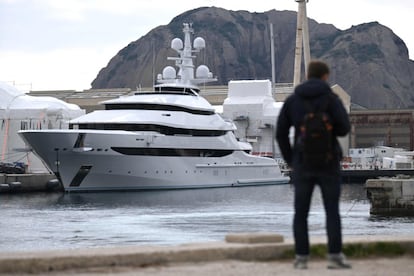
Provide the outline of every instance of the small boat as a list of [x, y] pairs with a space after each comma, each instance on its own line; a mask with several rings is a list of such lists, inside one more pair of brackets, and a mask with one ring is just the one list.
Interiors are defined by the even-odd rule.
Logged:
[[172, 40], [171, 47], [178, 53], [179, 57], [168, 58], [175, 61], [178, 71], [173, 66], [167, 66], [157, 78], [158, 83], [151, 92], [138, 91], [131, 95], [103, 102], [106, 110], [98, 110], [71, 120], [68, 130], [26, 130], [18, 132], [62, 183], [66, 191], [98, 191], [176, 189], [226, 187], [237, 186], [287, 184], [290, 178], [283, 175], [276, 161], [271, 158], [255, 156], [248, 153], [253, 149], [248, 143], [238, 141], [234, 134], [236, 128], [233, 122], [224, 120], [206, 100], [199, 95], [200, 90], [197, 85], [216, 80], [206, 65], [200, 65], [195, 69], [193, 63], [194, 54], [205, 48], [205, 40], [197, 36], [191, 44], [192, 25], [184, 24], [184, 43], [179, 37]]

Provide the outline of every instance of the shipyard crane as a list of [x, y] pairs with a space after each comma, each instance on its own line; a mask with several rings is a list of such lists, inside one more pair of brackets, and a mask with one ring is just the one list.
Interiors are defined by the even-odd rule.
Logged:
[[297, 24], [296, 39], [295, 55], [294, 68], [294, 78], [293, 83], [295, 87], [301, 82], [301, 76], [302, 52], [304, 56], [305, 72], [307, 75], [307, 67], [310, 61], [310, 52], [309, 37], [308, 20], [306, 8], [306, 5], [309, 0], [295, 0], [298, 4]]

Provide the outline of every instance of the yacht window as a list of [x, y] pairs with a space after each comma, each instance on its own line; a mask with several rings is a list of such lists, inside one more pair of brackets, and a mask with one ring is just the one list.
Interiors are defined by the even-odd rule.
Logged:
[[85, 133], [80, 133], [80, 135], [79, 133], [76, 141], [74, 145], [74, 148], [80, 148], [84, 147], [84, 142], [86, 135]]
[[29, 129], [29, 125], [27, 121], [21, 121], [20, 124], [21, 124], [20, 128], [21, 130], [25, 130]]
[[150, 131], [157, 132], [161, 134], [172, 136], [176, 135], [177, 136], [183, 135], [190, 136], [204, 136], [208, 137], [215, 136], [221, 136], [225, 135], [227, 131], [223, 130], [202, 130], [192, 129], [176, 128], [165, 126], [150, 124], [101, 124], [91, 123], [89, 124], [81, 124], [71, 125], [71, 128], [85, 129], [102, 130], [114, 130], [137, 131]]
[[199, 89], [186, 87], [172, 87], [168, 86], [164, 87], [160, 86], [162, 87], [156, 87], [155, 90], [156, 91], [155, 93], [163, 92], [163, 94], [178, 94], [176, 93], [182, 94], [195, 96], [196, 94], [194, 93], [199, 93], [200, 91]]
[[156, 156], [175, 156], [198, 157], [221, 157], [229, 155], [233, 153], [233, 150], [225, 150], [203, 149], [190, 149], [168, 148], [144, 148], [122, 147], [112, 147], [112, 150], [125, 155], [133, 155]]
[[212, 110], [198, 110], [177, 106], [171, 105], [149, 104], [126, 103], [125, 103], [123, 104], [106, 104], [105, 107], [106, 110], [148, 110], [169, 111], [180, 111], [198, 115], [213, 115], [216, 113]]

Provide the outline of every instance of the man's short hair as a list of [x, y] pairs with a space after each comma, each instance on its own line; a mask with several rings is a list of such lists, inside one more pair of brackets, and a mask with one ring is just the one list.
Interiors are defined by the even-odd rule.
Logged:
[[323, 76], [327, 74], [329, 75], [330, 74], [330, 70], [327, 64], [321, 61], [311, 61], [308, 66], [308, 74], [307, 78], [309, 79], [314, 78], [318, 79], [322, 79]]

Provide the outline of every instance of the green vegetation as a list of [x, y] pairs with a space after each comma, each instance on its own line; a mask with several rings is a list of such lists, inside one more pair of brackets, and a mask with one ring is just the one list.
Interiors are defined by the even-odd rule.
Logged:
[[393, 39], [394, 42], [397, 47], [398, 47], [400, 57], [401, 56], [403, 56], [408, 58], [409, 52], [408, 54], [408, 49], [406, 45], [402, 39], [397, 36], [394, 36]]
[[168, 26], [172, 35], [175, 37], [181, 37], [182, 35], [183, 23], [190, 22], [197, 22], [196, 18], [195, 18], [199, 12], [209, 9], [208, 7], [201, 7], [196, 9], [190, 10], [179, 15], [174, 18], [173, 19]]
[[233, 14], [233, 17], [235, 17], [237, 23], [239, 24], [245, 29], [251, 28], [253, 26], [253, 22], [246, 20], [245, 19], [243, 16], [244, 15], [238, 14]]
[[344, 246], [343, 250], [346, 255], [352, 257], [356, 258], [360, 258], [374, 256], [388, 257], [399, 256], [406, 254], [407, 250], [398, 243], [377, 242], [370, 244], [352, 244]]
[[240, 55], [239, 57], [238, 55], [238, 60], [237, 60], [240, 66], [241, 65], [248, 65], [248, 60], [244, 55]]
[[[228, 21], [224, 21], [219, 22], [210, 20], [202, 20], [204, 21], [199, 21], [192, 26], [198, 30], [207, 31], [212, 34], [219, 34], [226, 38], [235, 49], [237, 45], [236, 38], [240, 37], [240, 33], [237, 27], [233, 22]], [[170, 31], [174, 37], [182, 37], [182, 25], [175, 22], [170, 23]]]
[[[123, 58], [121, 59], [129, 61], [137, 59], [138, 56], [137, 53], [134, 53], [137, 47], [136, 43], [133, 42], [129, 44], [119, 52], [119, 55]], [[118, 63], [115, 70], [116, 72], [117, 68], [120, 66]], [[115, 72], [112, 72], [114, 70], [111, 70], [110, 74], [111, 73], [115, 74]]]
[[135, 54], [130, 55], [126, 57], [126, 60], [131, 61], [132, 60], [136, 60], [138, 56], [137, 56], [136, 52]]
[[234, 23], [230, 22], [227, 22], [222, 25], [222, 26], [218, 28], [220, 32], [230, 43], [235, 49], [237, 45], [236, 38], [240, 36], [238, 34], [239, 32], [236, 25]]
[[318, 58], [320, 57], [327, 52], [334, 46], [334, 42], [336, 38], [340, 35], [340, 32], [336, 32], [326, 37], [321, 37], [314, 41], [312, 41], [312, 45], [311, 46], [313, 55]]
[[380, 48], [376, 44], [372, 43], [366, 44], [351, 43], [349, 47], [349, 51], [351, 56], [357, 61], [361, 63], [371, 61], [375, 59], [380, 59], [384, 57], [384, 55]]
[[264, 24], [258, 23], [260, 24], [256, 24], [257, 29], [259, 29], [261, 31], [265, 31], [266, 30], [266, 26]]
[[106, 77], [106, 82], [109, 82], [116, 74], [117, 70], [111, 69], [108, 73]]
[[346, 50], [344, 49], [335, 49], [337, 50], [332, 50], [330, 53], [331, 56], [335, 58], [345, 58], [349, 56]]
[[376, 22], [365, 23], [355, 27], [357, 32], [361, 33], [362, 32], [367, 32], [370, 28], [375, 27], [380, 25], [379, 23], [375, 21]]
[[[352, 258], [382, 257], [396, 257], [401, 256], [408, 253], [407, 250], [398, 243], [388, 242], [374, 242], [376, 243], [360, 244], [344, 244], [343, 251], [346, 256]], [[327, 254], [327, 250], [326, 245], [312, 245], [310, 251], [311, 249], [311, 256], [315, 258], [325, 258]], [[294, 258], [295, 254], [293, 249], [285, 251], [281, 257], [283, 259], [290, 259]]]
[[182, 31], [183, 27], [181, 23], [180, 25], [179, 22], [171, 22], [169, 26], [170, 31], [174, 38], [175, 37], [181, 37], [182, 35]]
[[109, 71], [106, 78], [107, 82], [108, 82], [114, 77], [117, 75], [117, 72], [119, 68], [122, 64], [123, 63], [119, 62], [117, 63], [116, 63], [114, 67]]
[[353, 40], [353, 37], [350, 35], [345, 36], [342, 40], [345, 41], [349, 42]]
[[129, 44], [119, 52], [119, 55], [123, 57], [124, 58], [130, 55], [130, 54], [136, 47], [135, 43], [131, 43]]

